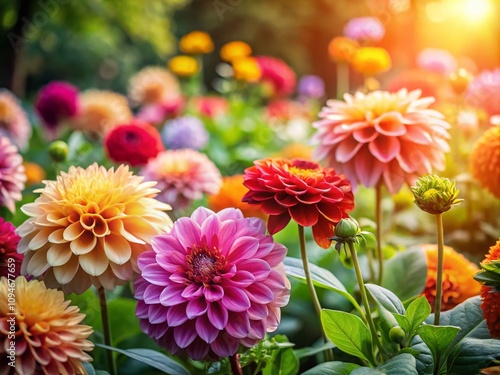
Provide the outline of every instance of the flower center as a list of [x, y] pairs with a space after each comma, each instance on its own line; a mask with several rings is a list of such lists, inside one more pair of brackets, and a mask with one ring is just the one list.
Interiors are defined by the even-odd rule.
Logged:
[[215, 248], [209, 249], [206, 244], [201, 246], [195, 245], [192, 247], [186, 258], [188, 268], [187, 273], [188, 278], [195, 282], [201, 283], [206, 286], [220, 282], [220, 276], [219, 276], [225, 265], [226, 261], [224, 256], [220, 255], [219, 251]]
[[292, 167], [289, 167], [289, 172], [293, 175], [303, 179], [303, 178], [316, 177], [318, 174], [317, 170], [311, 169], [305, 169], [294, 166], [290, 166]]
[[140, 143], [140, 140], [135, 132], [131, 131], [128, 131], [124, 133], [125, 142], [130, 144], [133, 146], [135, 146]]

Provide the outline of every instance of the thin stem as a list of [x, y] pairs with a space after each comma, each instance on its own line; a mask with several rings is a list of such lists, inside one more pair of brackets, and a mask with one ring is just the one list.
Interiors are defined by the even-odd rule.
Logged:
[[241, 366], [239, 362], [239, 355], [238, 353], [234, 353], [236, 354], [230, 356], [229, 359], [231, 370], [233, 375], [243, 375], [243, 372]]
[[[304, 226], [298, 225], [299, 238], [301, 259], [302, 259], [306, 281], [307, 285], [309, 289], [314, 306], [320, 322], [321, 331], [324, 343], [328, 343], [327, 339], [326, 334], [321, 323], [321, 305], [315, 290], [310, 273], [305, 241]], [[328, 361], [333, 360], [333, 352], [329, 348], [326, 352], [326, 358]]]
[[442, 299], [442, 280], [443, 276], [444, 254], [444, 242], [443, 227], [442, 214], [436, 214], [436, 222], [438, 238], [438, 258], [436, 288], [436, 294], [434, 306], [434, 311], [435, 315], [434, 320], [434, 325], [439, 325]]
[[377, 184], [375, 189], [376, 191], [375, 213], [376, 225], [376, 249], [378, 264], [378, 273], [377, 284], [381, 285], [383, 274], [383, 265], [382, 242], [382, 198], [381, 183]]
[[356, 275], [360, 290], [362, 301], [365, 308], [366, 314], [366, 318], [372, 335], [372, 339], [378, 347], [380, 353], [382, 354], [383, 352], [382, 346], [375, 327], [370, 308], [369, 303], [364, 284], [363, 278], [359, 264], [356, 251], [352, 242], [350, 240], [348, 243]]
[[338, 62], [336, 65], [337, 69], [336, 73], [337, 83], [336, 81], [337, 93], [337, 99], [341, 99], [342, 98], [344, 94], [349, 92], [349, 66], [347, 63], [343, 62]]
[[[100, 302], [101, 316], [103, 328], [104, 337], [104, 341], [107, 346], [112, 346], [111, 331], [109, 321], [105, 290], [101, 286], [98, 290], [99, 298]], [[114, 361], [113, 352], [109, 350], [106, 350], [107, 362], [108, 362], [109, 372], [111, 375], [115, 375], [117, 374], [115, 362]]]

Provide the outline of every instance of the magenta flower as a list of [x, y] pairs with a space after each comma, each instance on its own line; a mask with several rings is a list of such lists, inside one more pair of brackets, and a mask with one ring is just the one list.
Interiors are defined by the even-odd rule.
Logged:
[[344, 28], [344, 35], [349, 38], [358, 41], [362, 42], [367, 41], [374, 41], [372, 42], [380, 41], [384, 37], [385, 33], [385, 29], [383, 25], [377, 18], [373, 17], [357, 17], [352, 19], [348, 22]]
[[[9, 222], [0, 217], [0, 277], [7, 277], [10, 273], [12, 278], [20, 275], [21, 266], [24, 256], [18, 253], [17, 252], [17, 246], [21, 238], [15, 233], [16, 228]], [[13, 273], [10, 271], [14, 269]]]
[[270, 90], [269, 96], [274, 97], [280, 97], [287, 96], [295, 90], [296, 82], [296, 75], [292, 68], [284, 61], [280, 59], [268, 56], [256, 56], [255, 58], [261, 70], [261, 76], [260, 81], [268, 85], [268, 89]]
[[140, 321], [142, 330], [174, 356], [182, 351], [195, 360], [220, 358], [235, 354], [240, 345], [251, 347], [264, 337], [266, 333], [276, 330], [281, 318], [280, 308], [288, 304], [290, 289], [283, 263], [287, 250], [283, 245], [274, 242], [271, 236], [265, 234], [265, 223], [259, 218], [245, 218], [239, 209], [228, 208], [216, 213], [201, 206], [193, 212], [192, 216], [178, 219], [169, 234], [155, 236], [152, 241], [152, 250], [139, 255], [138, 264], [142, 274], [134, 282], [135, 296], [138, 300], [136, 314]]
[[22, 190], [24, 189], [26, 178], [25, 170], [22, 162], [23, 160], [16, 147], [7, 138], [0, 136], [0, 207], [4, 206], [8, 208], [11, 212], [15, 212], [15, 202], [22, 199]]

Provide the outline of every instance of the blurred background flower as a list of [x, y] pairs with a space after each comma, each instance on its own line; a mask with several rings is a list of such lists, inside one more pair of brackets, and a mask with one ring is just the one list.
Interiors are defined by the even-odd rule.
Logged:
[[448, 51], [441, 49], [430, 48], [426, 48], [420, 52], [417, 56], [417, 66], [421, 69], [447, 76], [453, 72], [457, 70], [457, 63], [455, 58]]
[[304, 100], [309, 99], [321, 99], [325, 94], [325, 85], [324, 81], [321, 77], [314, 75], [305, 75], [300, 78], [297, 89], [298, 98]]
[[498, 125], [487, 130], [475, 141], [470, 154], [470, 167], [474, 178], [479, 182], [481, 186], [485, 188], [496, 197], [500, 199], [500, 128]]
[[483, 109], [489, 116], [500, 115], [500, 68], [492, 70], [486, 70], [477, 75], [469, 85], [466, 95], [467, 102], [475, 107]]
[[134, 103], [140, 105], [157, 104], [161, 104], [166, 102], [170, 102], [176, 99], [180, 96], [180, 88], [178, 80], [167, 70], [163, 68], [154, 66], [150, 66], [144, 68], [130, 78], [128, 89], [128, 95]]
[[212, 39], [208, 33], [201, 31], [196, 30], [190, 32], [182, 37], [179, 42], [179, 48], [183, 53], [190, 54], [207, 54], [213, 51], [214, 47]]
[[166, 122], [162, 132], [162, 139], [165, 145], [169, 149], [190, 149], [199, 150], [204, 148], [207, 144], [209, 139], [209, 135], [202, 121], [196, 117], [192, 116], [183, 116]]
[[283, 60], [269, 56], [256, 56], [255, 58], [261, 70], [261, 75], [260, 79], [263, 84], [269, 86], [269, 96], [274, 97], [279, 97], [289, 95], [295, 90], [296, 82], [296, 74], [290, 66]]
[[357, 49], [352, 56], [351, 63], [353, 68], [357, 71], [365, 76], [372, 76], [381, 73], [385, 72], [391, 68], [391, 59], [388, 53], [384, 48], [376, 47], [362, 47]]
[[26, 113], [22, 107], [16, 96], [6, 89], [0, 89], [0, 136], [6, 137], [19, 148], [22, 150], [27, 147], [32, 131], [31, 126]]
[[[0, 217], [0, 277], [10, 277], [10, 279], [20, 276], [21, 266], [23, 256], [17, 252], [17, 246], [21, 238], [15, 232], [16, 228], [9, 222]], [[14, 266], [14, 272], [10, 272]]]
[[358, 42], [349, 38], [340, 36], [339, 37], [335, 37], [329, 42], [328, 47], [328, 53], [330, 57], [333, 61], [340, 62], [351, 62], [352, 56], [356, 51], [360, 47]]
[[190, 77], [196, 74], [199, 70], [198, 62], [194, 57], [186, 55], [179, 55], [175, 56], [168, 61], [168, 67], [170, 71], [180, 77]]
[[22, 192], [25, 186], [26, 178], [25, 170], [22, 163], [23, 159], [18, 150], [7, 138], [0, 136], [0, 207], [7, 207], [11, 212], [15, 212], [15, 202], [22, 200]]
[[383, 25], [377, 18], [373, 17], [356, 17], [351, 19], [350, 19], [344, 28], [344, 35], [349, 38], [358, 41], [362, 43], [367, 42], [376, 42], [381, 41], [385, 34], [385, 29]]
[[234, 60], [252, 55], [252, 48], [246, 43], [242, 41], [233, 41], [223, 45], [220, 50], [220, 55], [221, 59], [227, 62], [232, 63]]
[[262, 72], [260, 66], [255, 58], [251, 57], [242, 57], [234, 60], [232, 65], [234, 78], [245, 82], [254, 83], [258, 81], [261, 77]]

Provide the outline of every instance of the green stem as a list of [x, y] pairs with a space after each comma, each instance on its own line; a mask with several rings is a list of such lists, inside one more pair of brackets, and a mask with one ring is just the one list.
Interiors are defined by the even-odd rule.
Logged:
[[347, 63], [343, 62], [338, 62], [336, 65], [337, 69], [336, 76], [337, 80], [336, 84], [337, 88], [337, 99], [342, 99], [344, 94], [349, 92], [349, 66]]
[[383, 349], [380, 340], [378, 336], [372, 316], [366, 291], [364, 284], [363, 278], [359, 264], [356, 251], [352, 242], [350, 240], [348, 243], [356, 275], [360, 290], [362, 301], [365, 308], [366, 314], [366, 319], [368, 323], [372, 336], [372, 341], [374, 341], [379, 350], [382, 355]]
[[229, 356], [229, 360], [231, 369], [233, 375], [243, 375], [242, 369], [240, 364], [239, 361], [239, 355], [240, 354], [236, 353], [233, 355]]
[[380, 183], [375, 187], [376, 193], [375, 211], [376, 227], [376, 249], [378, 264], [378, 273], [377, 284], [381, 285], [383, 274], [383, 265], [382, 242], [382, 196], [381, 185]]
[[[109, 318], [107, 306], [105, 290], [101, 286], [98, 290], [99, 298], [100, 302], [101, 316], [103, 328], [104, 337], [104, 341], [107, 346], [112, 346], [111, 331], [109, 322]], [[109, 350], [106, 350], [107, 361], [109, 368], [109, 373], [112, 375], [117, 375], [116, 366], [114, 359], [113, 352]]]
[[[322, 324], [321, 323], [321, 307], [320, 302], [316, 293], [310, 273], [308, 259], [306, 249], [305, 237], [304, 232], [304, 226], [298, 225], [299, 238], [301, 259], [302, 259], [307, 286], [308, 286], [315, 309], [319, 319], [323, 340], [326, 344], [328, 342], [327, 337]], [[327, 349], [326, 352], [326, 357], [327, 361], [333, 360], [333, 353], [331, 349]]]
[[436, 294], [434, 308], [435, 317], [434, 318], [434, 325], [439, 325], [442, 299], [442, 282], [443, 276], [444, 254], [444, 244], [443, 225], [442, 214], [436, 214], [436, 221], [438, 240], [438, 258], [436, 288]]

